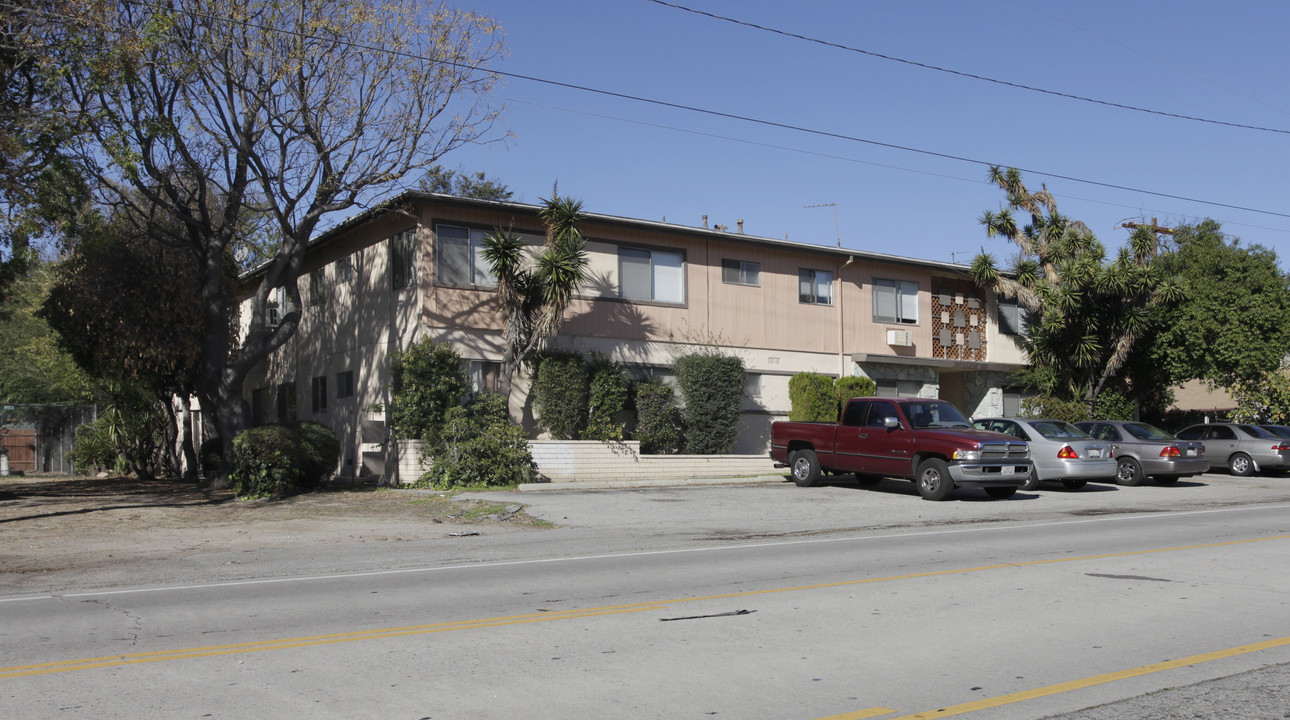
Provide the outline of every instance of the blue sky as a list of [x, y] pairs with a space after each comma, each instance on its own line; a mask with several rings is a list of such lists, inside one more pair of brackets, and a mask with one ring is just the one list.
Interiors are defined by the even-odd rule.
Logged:
[[[495, 66], [502, 71], [817, 131], [803, 132], [518, 79], [507, 79], [496, 97], [508, 107], [502, 122], [515, 136], [507, 142], [461, 148], [440, 161], [449, 168], [484, 172], [508, 185], [518, 201], [538, 203], [558, 180], [560, 193], [580, 198], [588, 211], [699, 226], [702, 215], [733, 230], [741, 218], [748, 234], [922, 258], [966, 262], [983, 249], [1008, 266], [1015, 250], [1007, 241], [986, 238], [977, 218], [1000, 207], [1003, 193], [985, 183], [986, 165], [874, 145], [878, 143], [1023, 168], [1030, 188], [1046, 183], [1064, 215], [1086, 222], [1112, 253], [1128, 238], [1121, 222], [1157, 218], [1166, 226], [1213, 217], [1244, 243], [1270, 246], [1290, 268], [1290, 133], [1257, 131], [1125, 110], [955, 76], [707, 17], [644, 0], [493, 0], [460, 5], [495, 17], [505, 30], [509, 56]], [[1283, 76], [1290, 65], [1290, 4], [1277, 2], [978, 0], [733, 1], [675, 0], [680, 5], [839, 45], [1047, 90], [1176, 114], [1290, 131], [1290, 90]], [[1115, 189], [1041, 175], [1040, 171], [1133, 189]]]

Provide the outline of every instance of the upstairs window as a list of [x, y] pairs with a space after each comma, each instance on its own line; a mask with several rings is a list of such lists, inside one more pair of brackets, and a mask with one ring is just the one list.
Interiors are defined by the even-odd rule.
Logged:
[[1015, 302], [1007, 302], [999, 300], [997, 318], [1000, 333], [1006, 335], [1013, 335], [1024, 336], [1029, 334], [1026, 327], [1027, 311]]
[[341, 284], [349, 282], [353, 278], [354, 272], [353, 254], [336, 260], [333, 264], [333, 276], [335, 284]]
[[325, 268], [319, 268], [309, 271], [308, 303], [311, 307], [323, 304], [327, 298], [327, 287], [325, 275]]
[[392, 289], [397, 290], [408, 288], [412, 283], [415, 272], [416, 246], [417, 229], [413, 228], [397, 234], [390, 239], [390, 264]]
[[833, 273], [830, 271], [810, 269], [799, 269], [799, 299], [801, 303], [828, 305], [832, 305]]
[[678, 251], [619, 247], [619, 289], [621, 298], [679, 304], [685, 301], [684, 255]]
[[437, 244], [436, 249], [437, 266], [436, 271], [437, 282], [441, 284], [486, 287], [491, 288], [496, 286], [496, 280], [491, 271], [491, 266], [483, 257], [483, 239], [488, 233], [482, 230], [457, 226], [439, 225], [436, 229]]
[[354, 395], [354, 378], [353, 371], [345, 371], [336, 374], [336, 395], [337, 399], [350, 397]]
[[876, 322], [918, 325], [918, 284], [914, 282], [876, 278], [873, 281], [873, 318]]
[[730, 259], [722, 259], [722, 279], [723, 283], [760, 287], [760, 263]]

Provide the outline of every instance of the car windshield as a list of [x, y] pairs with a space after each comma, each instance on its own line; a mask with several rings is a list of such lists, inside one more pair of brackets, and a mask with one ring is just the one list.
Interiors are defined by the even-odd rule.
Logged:
[[1053, 420], [1036, 420], [1029, 423], [1039, 434], [1048, 439], [1088, 439], [1090, 436], [1072, 425], [1063, 421]]
[[902, 403], [902, 407], [907, 417], [915, 428], [971, 427], [967, 421], [954, 406], [944, 401], [930, 400], [926, 401], [914, 401]]
[[1145, 440], [1156, 440], [1171, 441], [1175, 440], [1174, 436], [1154, 426], [1143, 423], [1126, 423], [1123, 427], [1125, 431], [1138, 439]]

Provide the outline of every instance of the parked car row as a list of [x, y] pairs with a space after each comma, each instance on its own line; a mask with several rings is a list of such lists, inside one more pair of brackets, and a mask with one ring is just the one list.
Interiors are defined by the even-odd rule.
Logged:
[[1174, 435], [1146, 423], [1133, 421], [1089, 421], [1072, 424], [1050, 419], [994, 417], [974, 419], [973, 427], [1012, 435], [1029, 442], [1034, 469], [1032, 477], [1022, 489], [1036, 489], [1043, 481], [1059, 481], [1069, 488], [1080, 488], [1089, 480], [1113, 480], [1122, 486], [1137, 486], [1149, 478], [1160, 484], [1173, 484], [1180, 478], [1203, 474], [1213, 466], [1226, 468], [1232, 475], [1247, 476], [1254, 473], [1290, 470], [1290, 426], [1211, 423], [1190, 426]]

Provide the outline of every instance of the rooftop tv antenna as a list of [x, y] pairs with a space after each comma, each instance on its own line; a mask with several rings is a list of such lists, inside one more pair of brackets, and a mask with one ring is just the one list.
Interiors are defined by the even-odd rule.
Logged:
[[833, 208], [833, 212], [835, 223], [835, 232], [837, 236], [837, 246], [841, 248], [840, 233], [840, 229], [839, 229], [837, 216], [836, 203], [825, 203], [821, 204], [815, 204], [802, 206], [805, 208], [810, 208], [829, 207]]

